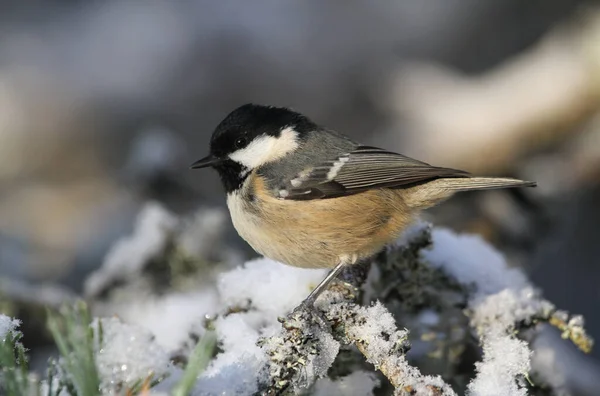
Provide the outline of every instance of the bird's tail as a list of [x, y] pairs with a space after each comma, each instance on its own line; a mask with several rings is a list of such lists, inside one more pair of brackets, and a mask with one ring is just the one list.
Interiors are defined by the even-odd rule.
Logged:
[[522, 187], [535, 187], [537, 182], [518, 180], [520, 179], [493, 177], [465, 177], [463, 178], [444, 178], [433, 181], [427, 184], [437, 183], [437, 188], [443, 188], [456, 191], [479, 190]]
[[458, 191], [481, 190], [523, 187], [535, 187], [537, 182], [519, 180], [511, 178], [489, 177], [458, 177], [454, 178], [442, 178], [433, 180], [424, 184], [406, 189], [405, 200], [408, 205], [416, 209], [424, 209], [433, 206], [442, 201], [448, 198]]

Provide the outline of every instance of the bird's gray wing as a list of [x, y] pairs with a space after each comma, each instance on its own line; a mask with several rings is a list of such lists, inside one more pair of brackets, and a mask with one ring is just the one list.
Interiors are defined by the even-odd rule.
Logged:
[[352, 151], [343, 154], [338, 157], [302, 171], [289, 181], [286, 187], [278, 192], [280, 198], [294, 200], [321, 199], [339, 197], [377, 188], [401, 188], [444, 177], [469, 177], [468, 172], [447, 168], [436, 167], [400, 154], [369, 146], [359, 146]]

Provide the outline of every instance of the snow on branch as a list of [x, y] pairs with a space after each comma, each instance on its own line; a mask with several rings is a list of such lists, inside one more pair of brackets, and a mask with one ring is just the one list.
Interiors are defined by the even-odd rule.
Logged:
[[[408, 329], [398, 330], [394, 317], [380, 302], [366, 308], [356, 304], [354, 288], [350, 285], [339, 282], [327, 291], [319, 301], [317, 314], [302, 310], [294, 313], [282, 320], [283, 326], [281, 333], [267, 339], [261, 340], [261, 345], [267, 350], [269, 373], [266, 394], [278, 394], [291, 386], [299, 388], [308, 387], [316, 378], [324, 377], [334, 361], [340, 345], [354, 345], [375, 368], [385, 375], [396, 390], [397, 395], [421, 394], [440, 395], [455, 395], [451, 388], [439, 377], [423, 376], [418, 369], [409, 365], [405, 357], [406, 352], [411, 348], [408, 342]], [[325, 319], [326, 323], [321, 322], [321, 318]]]

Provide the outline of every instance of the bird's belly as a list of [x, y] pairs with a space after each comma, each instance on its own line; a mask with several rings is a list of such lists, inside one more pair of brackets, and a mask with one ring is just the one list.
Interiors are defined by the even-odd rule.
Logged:
[[[228, 196], [227, 203], [234, 227], [240, 236], [256, 251], [264, 256], [289, 265], [304, 267], [297, 258], [303, 255], [303, 249], [306, 248], [306, 240], [303, 244], [296, 240], [289, 238], [289, 230], [286, 230], [287, 224], [283, 223], [279, 224], [279, 229], [276, 229], [273, 222], [263, 216], [258, 217], [257, 207], [241, 197], [239, 193], [233, 193]], [[315, 268], [326, 267], [326, 265], [316, 265]]]
[[371, 256], [397, 237], [412, 219], [402, 201], [394, 190], [375, 190], [347, 197], [322, 200], [300, 201], [288, 201], [269, 197], [251, 200], [242, 199], [241, 192], [229, 194], [227, 202], [234, 226], [241, 237], [245, 240], [260, 254], [289, 265], [307, 268], [327, 268], [335, 266], [342, 256], [356, 255], [359, 259]]

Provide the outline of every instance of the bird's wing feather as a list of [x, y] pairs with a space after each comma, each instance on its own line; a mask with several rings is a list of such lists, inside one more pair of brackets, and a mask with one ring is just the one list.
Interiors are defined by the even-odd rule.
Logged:
[[334, 159], [305, 170], [291, 179], [285, 189], [279, 190], [279, 196], [284, 199], [299, 200], [331, 198], [348, 195], [375, 188], [402, 188], [422, 182], [444, 177], [469, 177], [468, 172], [446, 168], [436, 167], [400, 154], [369, 146], [360, 146], [350, 152], [343, 154]]

